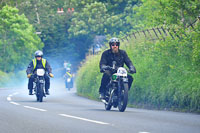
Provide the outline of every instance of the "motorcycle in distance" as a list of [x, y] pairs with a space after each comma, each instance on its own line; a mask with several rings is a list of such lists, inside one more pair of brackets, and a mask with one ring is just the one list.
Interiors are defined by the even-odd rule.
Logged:
[[120, 112], [124, 112], [126, 108], [128, 101], [128, 90], [129, 92], [128, 84], [127, 71], [124, 67], [120, 67], [118, 68], [114, 65], [116, 65], [116, 61], [113, 61], [113, 67], [108, 67], [108, 70], [111, 70], [114, 74], [111, 75], [110, 81], [106, 88], [105, 99], [102, 99], [102, 101], [105, 105], [105, 109], [108, 110], [110, 110], [112, 106], [115, 108], [119, 107], [118, 108]]
[[45, 78], [44, 80], [45, 70], [43, 69], [37, 69], [37, 70], [34, 75], [34, 78], [33, 87], [36, 97], [37, 101], [39, 102], [43, 102], [43, 97], [46, 97], [44, 90], [45, 84]]
[[65, 83], [65, 87], [69, 92], [72, 87], [73, 89], [73, 76], [69, 71], [65, 73], [64, 78]]

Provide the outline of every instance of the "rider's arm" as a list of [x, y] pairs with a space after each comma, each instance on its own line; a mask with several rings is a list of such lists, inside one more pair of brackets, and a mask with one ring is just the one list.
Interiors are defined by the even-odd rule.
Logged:
[[106, 51], [104, 51], [101, 57], [100, 64], [99, 65], [101, 73], [103, 68], [104, 70], [104, 68], [107, 64], [106, 55]]
[[46, 69], [48, 73], [52, 73], [52, 69], [49, 63], [46, 61]]
[[128, 67], [131, 73], [136, 73], [136, 69], [132, 63], [132, 62], [125, 51], [124, 50], [124, 55], [125, 63]]
[[34, 66], [33, 65], [33, 61], [31, 61], [28, 66], [26, 71], [27, 75], [32, 73]]

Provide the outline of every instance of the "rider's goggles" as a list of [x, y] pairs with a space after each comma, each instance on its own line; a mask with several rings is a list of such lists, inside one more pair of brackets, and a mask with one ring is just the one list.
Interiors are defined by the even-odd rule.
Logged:
[[112, 45], [110, 46], [119, 46], [119, 42], [114, 42], [110, 44]]

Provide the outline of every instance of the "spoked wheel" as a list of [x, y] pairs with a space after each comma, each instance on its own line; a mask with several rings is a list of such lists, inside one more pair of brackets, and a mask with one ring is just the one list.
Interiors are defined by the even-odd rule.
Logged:
[[70, 83], [68, 83], [68, 91], [70, 91]]
[[67, 83], [65, 83], [65, 87], [67, 90]]
[[35, 93], [36, 97], [36, 99], [39, 103], [39, 92], [38, 85], [35, 89], [36, 91], [36, 95]]
[[67, 82], [66, 83], [66, 88], [69, 92], [70, 90], [70, 85], [69, 84], [71, 83]]
[[44, 94], [43, 84], [40, 84], [38, 89], [40, 90], [38, 90], [39, 92], [38, 96], [39, 100], [37, 101], [42, 102], [43, 102], [43, 98]]
[[109, 104], [105, 104], [105, 108], [106, 110], [110, 110], [112, 106], [112, 105], [108, 103]]
[[125, 83], [122, 90], [121, 89], [121, 93], [119, 97], [118, 104], [118, 108], [120, 112], [124, 112], [126, 108], [128, 101], [128, 83]]
[[106, 97], [105, 99], [106, 103], [105, 104], [105, 108], [106, 110], [110, 110], [112, 106], [111, 102], [110, 104], [109, 101], [109, 97]]

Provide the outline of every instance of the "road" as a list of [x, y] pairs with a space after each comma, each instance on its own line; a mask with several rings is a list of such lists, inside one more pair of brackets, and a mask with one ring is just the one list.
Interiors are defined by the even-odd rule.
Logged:
[[53, 81], [51, 85], [50, 96], [46, 97], [42, 103], [36, 102], [35, 96], [29, 96], [28, 91], [25, 87], [11, 88], [0, 88], [0, 133], [69, 133], [200, 133], [200, 115], [196, 114], [187, 113], [183, 113], [164, 111], [147, 110], [141, 109], [127, 108], [125, 112], [120, 112], [116, 109], [112, 109], [111, 111], [105, 111], [103, 103], [96, 101], [90, 100], [86, 98], [80, 97], [76, 95], [76, 91], [74, 88], [70, 91], [65, 90], [64, 83], [60, 82]]

